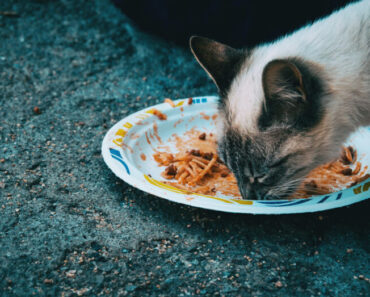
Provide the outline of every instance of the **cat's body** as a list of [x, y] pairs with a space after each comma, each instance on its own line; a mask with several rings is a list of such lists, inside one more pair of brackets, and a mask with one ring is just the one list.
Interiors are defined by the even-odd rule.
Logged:
[[[253, 50], [250, 56], [246, 61], [247, 65], [235, 79], [228, 95], [230, 110], [235, 116], [235, 123], [239, 122], [240, 126], [248, 129], [245, 120], [250, 119], [255, 122], [254, 118], [260, 114], [261, 102], [264, 99], [262, 85], [254, 82], [262, 80], [262, 72], [267, 63], [275, 59], [284, 59], [292, 57], [298, 57], [320, 65], [333, 94], [331, 99], [342, 102], [338, 106], [342, 118], [348, 115], [355, 115], [350, 122], [357, 126], [365, 119], [370, 125], [370, 107], [369, 103], [370, 85], [370, 1], [364, 1], [358, 4], [350, 5], [329, 17], [303, 28], [289, 36], [281, 39], [276, 42], [262, 46]], [[362, 109], [366, 116], [362, 115], [355, 116]]]
[[192, 39], [191, 44], [193, 52], [200, 63], [214, 80], [219, 89], [221, 97], [220, 111], [222, 120], [219, 129], [219, 151], [221, 156], [237, 177], [243, 197], [260, 199], [281, 198], [290, 195], [308, 172], [319, 164], [330, 161], [338, 156], [342, 144], [351, 132], [361, 125], [370, 125], [370, 0], [349, 5], [335, 13], [273, 43], [263, 45], [251, 50], [237, 50], [204, 38], [196, 37]]

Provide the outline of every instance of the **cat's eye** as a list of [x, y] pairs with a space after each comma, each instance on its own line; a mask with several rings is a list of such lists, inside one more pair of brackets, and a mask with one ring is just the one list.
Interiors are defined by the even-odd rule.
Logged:
[[260, 175], [255, 177], [248, 177], [249, 181], [251, 184], [255, 183], [264, 184], [264, 182], [268, 176], [267, 174], [262, 174], [264, 175]]
[[275, 168], [280, 166], [286, 162], [287, 162], [288, 158], [289, 160], [290, 155], [286, 155], [285, 157], [281, 158], [275, 162], [274, 162], [268, 167], [273, 168]]
[[265, 184], [264, 183], [266, 180], [268, 176], [269, 175], [262, 175], [264, 176], [260, 176], [256, 178], [257, 182], [261, 184]]

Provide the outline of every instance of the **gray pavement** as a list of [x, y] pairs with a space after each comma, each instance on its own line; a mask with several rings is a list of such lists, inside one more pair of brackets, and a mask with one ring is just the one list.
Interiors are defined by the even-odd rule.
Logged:
[[149, 195], [129, 186], [115, 177], [103, 162], [100, 151], [103, 136], [114, 123], [133, 112], [162, 101], [164, 97], [176, 98], [215, 94], [215, 87], [191, 56], [188, 50], [160, 40], [137, 30], [128, 19], [108, 1], [56, 1], [1, 1], [0, 6], [0, 296], [266, 296], [370, 296], [370, 272], [369, 201], [341, 209], [313, 214], [277, 216], [236, 215], [197, 209], [172, 203]]

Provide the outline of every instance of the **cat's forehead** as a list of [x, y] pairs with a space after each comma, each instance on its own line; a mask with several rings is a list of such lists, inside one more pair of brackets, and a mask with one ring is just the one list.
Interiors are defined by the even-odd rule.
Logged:
[[258, 130], [258, 120], [261, 114], [264, 98], [264, 94], [262, 84], [262, 78], [263, 66], [259, 64], [249, 64], [248, 66], [244, 66], [234, 80], [227, 95], [227, 107], [229, 115], [229, 121], [232, 127], [246, 133], [256, 133]]
[[245, 157], [249, 156], [256, 158], [265, 159], [267, 163], [271, 159], [275, 159], [299, 150], [308, 145], [310, 140], [303, 136], [291, 130], [282, 128], [266, 131], [246, 132], [231, 126], [230, 124], [223, 125], [223, 130], [219, 134], [219, 143], [223, 149], [233, 150], [234, 153], [240, 152]]
[[[239, 71], [234, 78], [228, 91], [226, 101], [227, 111], [229, 114], [229, 121], [232, 126], [246, 133], [257, 133], [259, 129], [258, 121], [261, 115], [263, 107], [265, 103], [265, 96], [263, 86], [263, 81], [262, 77], [265, 68], [268, 63], [275, 59], [284, 57], [287, 54], [282, 54], [276, 46], [272, 44], [259, 47], [252, 50], [246, 58]], [[270, 49], [274, 47], [274, 51]]]
[[222, 137], [220, 137], [220, 143], [221, 143], [228, 147], [228, 149], [233, 148], [237, 151], [240, 150], [244, 151], [247, 153], [259, 154], [264, 155], [270, 151], [275, 147], [277, 142], [280, 142], [279, 138], [272, 135], [267, 135], [267, 133], [249, 133], [247, 134], [234, 127], [227, 125], [222, 134]]

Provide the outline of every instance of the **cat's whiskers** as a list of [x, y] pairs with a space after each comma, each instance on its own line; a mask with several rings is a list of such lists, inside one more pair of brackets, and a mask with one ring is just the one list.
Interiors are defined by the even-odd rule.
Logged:
[[282, 193], [287, 194], [294, 194], [294, 193], [299, 185], [300, 185], [302, 181], [301, 177], [300, 179], [296, 179], [290, 180], [286, 182], [275, 186], [270, 189], [267, 193], [268, 196], [277, 196]]

